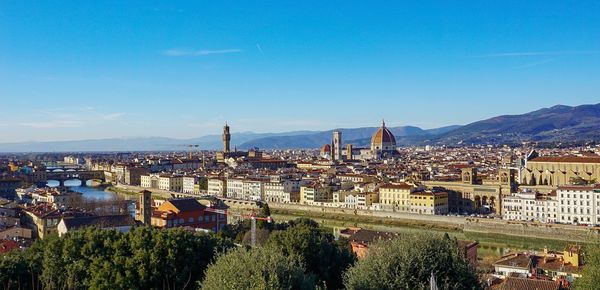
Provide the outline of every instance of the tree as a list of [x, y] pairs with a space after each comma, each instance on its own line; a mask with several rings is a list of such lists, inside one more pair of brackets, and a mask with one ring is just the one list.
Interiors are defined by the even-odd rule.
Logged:
[[0, 257], [0, 285], [7, 289], [189, 289], [204, 277], [204, 272], [209, 263], [213, 261], [216, 252], [223, 251], [234, 246], [229, 239], [218, 239], [213, 234], [195, 233], [178, 228], [161, 230], [148, 227], [138, 227], [125, 234], [117, 231], [103, 230], [92, 228], [71, 232], [60, 238], [55, 235], [37, 241], [29, 248], [23, 251], [14, 251]]
[[589, 290], [598, 289], [598, 285], [600, 285], [600, 244], [594, 243], [586, 246], [585, 251], [585, 264], [583, 269], [582, 276], [575, 281], [575, 290]]
[[439, 289], [482, 289], [475, 272], [465, 259], [459, 255], [457, 241], [440, 235], [426, 234], [410, 234], [394, 240], [382, 242], [372, 246], [366, 257], [358, 262], [344, 274], [344, 283], [347, 289], [430, 289], [429, 280], [433, 272], [436, 278]]
[[[271, 216], [271, 212], [268, 203], [264, 203], [260, 209], [260, 210], [257, 215], [259, 217], [265, 218]], [[269, 222], [261, 220], [257, 220], [257, 227], [261, 229], [263, 229], [272, 230], [273, 228], [274, 221]]]
[[279, 249], [266, 247], [263, 248], [260, 247], [251, 249], [241, 248], [219, 256], [216, 261], [207, 268], [206, 273], [206, 278], [199, 285], [201, 289], [211, 290], [232, 289], [230, 290], [247, 289], [315, 289], [315, 284], [314, 277], [304, 274], [304, 270], [300, 260], [296, 257], [284, 255]]
[[311, 273], [317, 276], [319, 284], [324, 283], [326, 284], [327, 289], [339, 289], [343, 287], [340, 277], [345, 270], [354, 263], [355, 257], [347, 242], [343, 243], [336, 242], [332, 233], [326, 229], [320, 228], [316, 222], [308, 219], [299, 219], [290, 223], [290, 227], [282, 231], [274, 231], [268, 241], [267, 246], [278, 248], [286, 255], [297, 257], [305, 264], [305, 273]]
[[208, 188], [208, 182], [207, 178], [200, 178], [199, 181], [199, 189], [202, 190], [207, 190]]
[[1, 286], [5, 289], [31, 289], [33, 288], [31, 283], [27, 267], [27, 263], [26, 259], [21, 251], [15, 250], [0, 257], [0, 276]]

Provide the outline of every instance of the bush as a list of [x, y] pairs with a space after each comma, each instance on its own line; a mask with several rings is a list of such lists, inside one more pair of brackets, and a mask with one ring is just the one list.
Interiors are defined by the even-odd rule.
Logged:
[[394, 240], [379, 243], [371, 247], [366, 257], [346, 272], [344, 276], [344, 283], [347, 289], [430, 289], [429, 281], [432, 273], [436, 276], [438, 289], [482, 289], [475, 272], [464, 258], [459, 255], [456, 241], [446, 236], [427, 234], [410, 234]]
[[262, 248], [258, 247], [250, 250], [243, 248], [238, 249], [222, 255], [217, 259], [215, 263], [211, 264], [206, 271], [206, 277], [200, 285], [201, 289], [213, 290], [229, 289], [233, 290], [246, 289], [258, 289], [262, 290], [279, 289], [315, 289], [315, 281], [313, 275], [304, 275], [304, 268], [300, 260], [296, 257], [284, 255], [279, 249], [266, 247]]

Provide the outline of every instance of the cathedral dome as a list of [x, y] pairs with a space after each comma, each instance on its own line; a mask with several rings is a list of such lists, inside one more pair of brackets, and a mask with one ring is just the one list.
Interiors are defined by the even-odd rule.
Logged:
[[372, 137], [371, 142], [371, 150], [376, 151], [392, 151], [396, 150], [396, 141], [394, 135], [385, 126], [385, 122], [382, 122], [382, 125], [376, 132]]

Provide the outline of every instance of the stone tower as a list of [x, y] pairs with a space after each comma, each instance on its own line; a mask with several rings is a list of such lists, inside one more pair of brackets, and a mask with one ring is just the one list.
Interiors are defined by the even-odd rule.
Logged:
[[348, 160], [352, 160], [353, 158], [353, 145], [351, 144], [347, 144], [346, 149], [346, 159]]
[[342, 146], [341, 135], [342, 135], [341, 131], [335, 131], [333, 132], [332, 149], [331, 147], [332, 154], [332, 158], [334, 161], [338, 161], [342, 160]]
[[139, 220], [145, 225], [150, 225], [151, 223], [152, 208], [151, 201], [151, 192], [147, 190], [144, 190], [140, 192], [139, 201], [139, 209], [140, 207], [138, 219]]
[[223, 138], [223, 152], [226, 153], [230, 152], [230, 139], [231, 141], [230, 129], [226, 122], [226, 124], [223, 129], [222, 140]]
[[469, 184], [477, 184], [477, 168], [473, 167], [468, 167], [466, 168], [462, 168], [461, 173], [462, 179], [462, 183]]

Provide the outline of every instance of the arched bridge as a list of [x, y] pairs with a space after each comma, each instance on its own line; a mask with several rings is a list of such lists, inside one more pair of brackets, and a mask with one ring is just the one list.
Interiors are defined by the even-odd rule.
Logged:
[[84, 187], [88, 179], [89, 180], [100, 180], [105, 181], [104, 171], [88, 171], [82, 170], [84, 171], [61, 171], [45, 172], [45, 178], [44, 182], [47, 183], [48, 180], [57, 180], [60, 184], [60, 186], [64, 186], [64, 181], [69, 180], [76, 179], [81, 181]]

